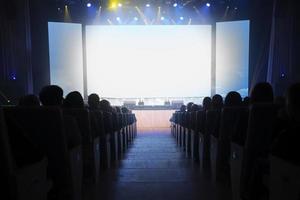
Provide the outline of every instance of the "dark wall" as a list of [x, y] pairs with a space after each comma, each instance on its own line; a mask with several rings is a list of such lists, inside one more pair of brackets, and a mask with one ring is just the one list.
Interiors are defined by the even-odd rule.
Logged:
[[298, 7], [296, 1], [292, 0], [263, 0], [265, 1], [256, 0], [251, 3], [251, 31], [250, 35], [251, 39], [250, 46], [250, 82], [251, 88], [258, 82], [267, 81], [272, 84], [276, 95], [284, 95], [287, 88], [292, 83], [300, 81], [299, 59], [297, 58], [299, 50], [299, 23], [297, 19], [299, 19], [299, 12], [296, 11]]
[[31, 29], [32, 54], [33, 60], [32, 58], [33, 72], [33, 82], [34, 94], [38, 94], [41, 88], [46, 85], [50, 84], [50, 76], [48, 42], [48, 21], [50, 14], [49, 14], [51, 10], [52, 6], [46, 1], [35, 0], [31, 0], [30, 5]]
[[32, 93], [31, 54], [31, 40], [30, 27], [29, 4], [29, 0], [14, 0], [12, 1], [1, 1], [0, 10], [0, 72], [0, 91], [4, 97], [5, 96], [12, 101], [16, 101], [17, 97], [26, 93]]

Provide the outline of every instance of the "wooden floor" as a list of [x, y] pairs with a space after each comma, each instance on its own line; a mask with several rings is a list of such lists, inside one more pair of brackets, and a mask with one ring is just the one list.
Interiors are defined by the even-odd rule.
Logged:
[[85, 189], [85, 200], [230, 200], [230, 189], [220, 185], [216, 185], [210, 181], [208, 172], [201, 173], [198, 165], [193, 163], [190, 159], [185, 158], [184, 154], [176, 144], [175, 139], [171, 136], [169, 128], [164, 130], [156, 130], [152, 132], [140, 132], [128, 151], [123, 160], [114, 167], [101, 175], [100, 183], [96, 186], [90, 187]]

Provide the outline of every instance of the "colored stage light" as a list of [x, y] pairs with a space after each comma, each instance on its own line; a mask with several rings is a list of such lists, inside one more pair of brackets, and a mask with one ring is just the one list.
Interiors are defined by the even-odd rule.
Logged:
[[174, 2], [173, 7], [177, 7], [177, 5], [179, 4], [175, 3]]
[[209, 7], [212, 5], [210, 3], [206, 3], [206, 6]]
[[116, 20], [119, 21], [121, 20], [120, 17], [116, 17]]
[[138, 21], [138, 18], [136, 17], [133, 18], [135, 19], [133, 20]]
[[184, 16], [183, 18], [181, 15], [180, 20], [184, 20]]
[[91, 3], [87, 3], [86, 7], [87, 6], [89, 8], [93, 5]]
[[163, 21], [165, 19], [162, 15], [161, 20]]
[[146, 4], [146, 7], [150, 7], [150, 4]]
[[122, 3], [118, 3], [118, 7], [122, 7]]

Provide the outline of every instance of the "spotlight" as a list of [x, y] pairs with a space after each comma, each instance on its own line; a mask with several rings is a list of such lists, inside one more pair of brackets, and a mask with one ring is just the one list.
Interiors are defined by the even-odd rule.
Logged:
[[173, 7], [177, 7], [177, 5], [179, 4], [175, 3], [174, 2]]
[[135, 19], [133, 20], [138, 21], [138, 18], [136, 17], [133, 18]]
[[148, 3], [147, 2], [146, 7], [150, 7], [150, 4]]
[[206, 5], [208, 7], [212, 6], [211, 5], [211, 4], [207, 2]]
[[184, 16], [183, 18], [181, 15], [180, 20], [184, 20]]
[[116, 20], [119, 21], [120, 21], [120, 17], [116, 17]]
[[118, 3], [118, 7], [122, 7], [122, 4], [120, 3]]
[[91, 3], [87, 3], [86, 7], [87, 6], [89, 8], [93, 5]]
[[165, 19], [162, 15], [161, 20], [163, 21]]

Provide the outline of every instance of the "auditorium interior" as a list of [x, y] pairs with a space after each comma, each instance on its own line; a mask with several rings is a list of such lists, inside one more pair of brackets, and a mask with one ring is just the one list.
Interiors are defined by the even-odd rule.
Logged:
[[300, 200], [300, 58], [300, 28], [298, 7], [300, 3], [295, 0], [0, 0], [0, 180], [1, 188], [0, 199], [5, 200], [284, 200]]

